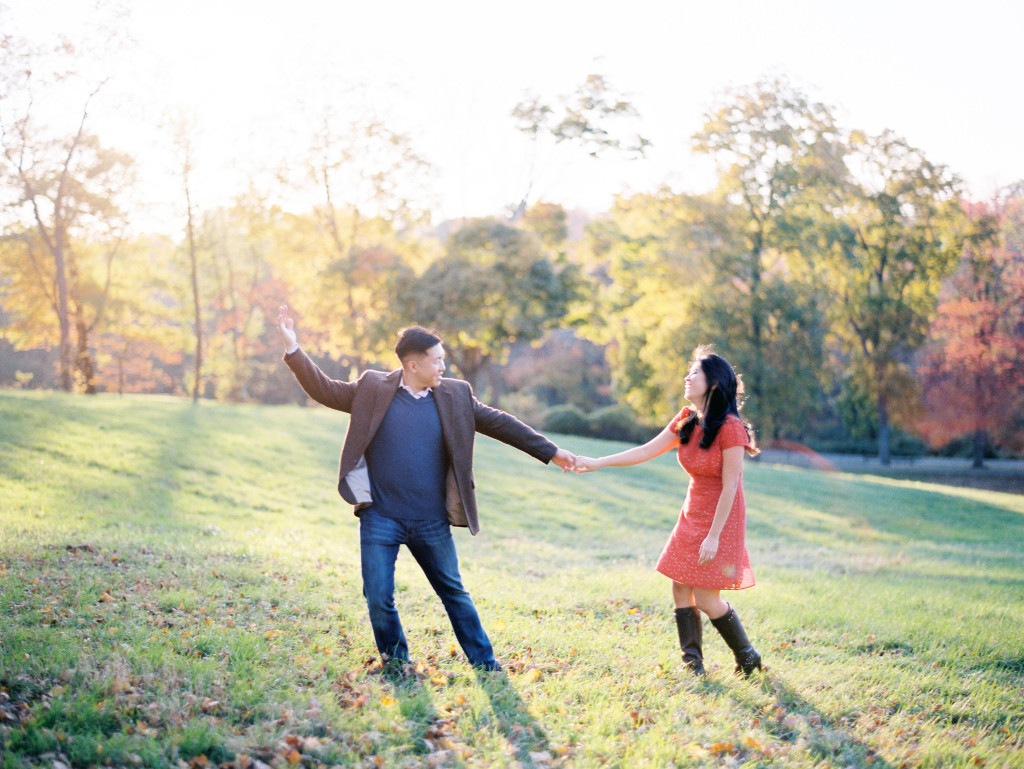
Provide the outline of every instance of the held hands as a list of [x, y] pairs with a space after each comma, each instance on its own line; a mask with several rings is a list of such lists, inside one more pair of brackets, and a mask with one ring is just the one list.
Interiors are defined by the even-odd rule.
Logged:
[[573, 468], [576, 473], [585, 473], [592, 472], [604, 467], [604, 465], [599, 458], [594, 458], [582, 456], [577, 456], [574, 468]]
[[291, 352], [298, 346], [296, 334], [294, 330], [294, 319], [290, 317], [288, 307], [284, 305], [279, 308], [279, 313], [277, 321], [278, 330], [285, 345], [286, 352]]
[[702, 565], [711, 562], [717, 553], [719, 542], [718, 537], [709, 533], [702, 543], [699, 552], [698, 563]]
[[563, 449], [559, 448], [550, 460], [564, 471], [562, 472], [570, 472], [574, 470], [577, 461], [577, 457]]

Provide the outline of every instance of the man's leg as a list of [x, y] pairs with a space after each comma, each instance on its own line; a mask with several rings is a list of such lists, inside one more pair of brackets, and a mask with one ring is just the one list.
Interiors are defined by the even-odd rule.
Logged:
[[360, 517], [360, 546], [363, 592], [366, 600], [377, 649], [385, 659], [393, 659], [403, 662], [409, 661], [408, 646], [394, 600], [394, 583], [395, 565], [400, 544], [404, 542], [404, 530], [400, 523], [374, 513], [364, 512]]
[[462, 585], [455, 545], [448, 522], [417, 522], [415, 529], [411, 528], [407, 545], [421, 567], [433, 588], [442, 601], [458, 641], [472, 666], [488, 669], [501, 669], [494, 657], [493, 648], [482, 626], [477, 611], [469, 594]]

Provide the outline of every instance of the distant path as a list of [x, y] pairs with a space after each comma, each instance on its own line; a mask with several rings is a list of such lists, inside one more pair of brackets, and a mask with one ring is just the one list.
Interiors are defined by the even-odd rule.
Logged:
[[890, 465], [884, 467], [876, 457], [841, 454], [815, 454], [795, 450], [765, 449], [761, 455], [761, 461], [771, 464], [780, 464], [879, 475], [904, 480], [913, 480], [948, 485], [1024, 494], [1024, 460], [987, 460], [985, 469], [973, 469], [969, 459], [938, 457], [920, 457], [916, 458], [894, 457]]

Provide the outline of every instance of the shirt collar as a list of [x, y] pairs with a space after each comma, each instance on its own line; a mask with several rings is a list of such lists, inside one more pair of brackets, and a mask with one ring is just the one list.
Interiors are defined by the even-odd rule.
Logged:
[[432, 392], [432, 388], [429, 387], [417, 393], [404, 383], [404, 372], [401, 376], [399, 384], [399, 388], [404, 390], [417, 399], [423, 398]]

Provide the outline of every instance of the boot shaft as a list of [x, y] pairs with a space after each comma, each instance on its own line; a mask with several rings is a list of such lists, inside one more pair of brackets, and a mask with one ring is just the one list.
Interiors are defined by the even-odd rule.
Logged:
[[736, 662], [736, 671], [748, 676], [755, 670], [761, 669], [761, 657], [751, 644], [737, 614], [730, 605], [728, 612], [721, 617], [711, 620], [711, 622], [733, 652]]
[[702, 619], [700, 611], [694, 607], [685, 607], [675, 609], [675, 616], [680, 645], [682, 652], [683, 663], [699, 676], [704, 674], [702, 646]]

